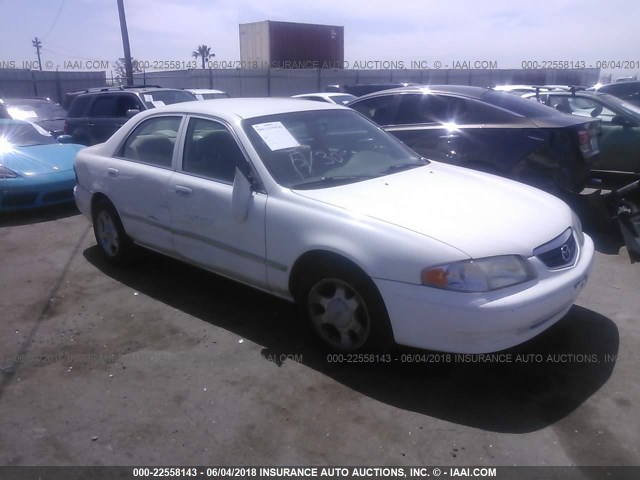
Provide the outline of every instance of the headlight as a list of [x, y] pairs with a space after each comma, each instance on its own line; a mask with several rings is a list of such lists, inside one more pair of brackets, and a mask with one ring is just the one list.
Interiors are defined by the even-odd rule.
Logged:
[[514, 255], [506, 255], [472, 260], [468, 260], [432, 267], [422, 271], [422, 285], [461, 292], [486, 292], [522, 283], [534, 278], [535, 274], [528, 264], [522, 257]]
[[585, 238], [584, 235], [581, 222], [579, 218], [575, 213], [576, 212], [572, 212], [572, 227], [575, 233], [576, 233], [576, 237], [580, 246], [583, 246]]
[[13, 171], [2, 165], [0, 165], [0, 179], [15, 178], [17, 177], [17, 174]]

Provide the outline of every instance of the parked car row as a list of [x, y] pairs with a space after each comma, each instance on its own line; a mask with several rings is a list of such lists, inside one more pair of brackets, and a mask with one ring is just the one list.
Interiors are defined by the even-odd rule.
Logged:
[[[339, 92], [321, 92], [295, 95], [294, 98], [349, 105], [397, 137], [424, 157], [477, 169], [525, 182], [554, 193], [579, 192], [594, 174], [599, 176], [608, 171], [640, 173], [640, 109], [629, 100], [622, 100], [602, 92], [611, 89], [632, 99], [640, 81], [600, 87], [598, 92], [577, 91], [569, 86], [553, 85], [540, 86], [522, 85], [499, 86], [492, 90], [475, 87], [447, 86], [406, 86], [396, 89], [379, 91], [360, 97]], [[56, 136], [66, 133], [72, 137], [62, 141], [88, 145], [104, 142], [134, 115], [147, 109], [197, 99], [226, 98], [227, 94], [219, 90], [162, 88], [156, 85], [94, 88], [68, 93], [64, 102], [70, 109], [68, 115], [61, 106], [46, 98], [7, 99], [0, 104], [0, 117], [29, 120]], [[552, 108], [536, 107], [502, 91], [537, 100]], [[394, 85], [377, 84], [360, 87], [360, 93]], [[574, 114], [572, 121], [564, 113]]]

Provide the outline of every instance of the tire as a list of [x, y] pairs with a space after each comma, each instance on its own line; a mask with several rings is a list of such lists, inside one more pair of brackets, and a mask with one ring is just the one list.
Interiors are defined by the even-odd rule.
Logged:
[[355, 267], [340, 263], [327, 264], [315, 263], [302, 277], [297, 289], [296, 299], [300, 312], [306, 319], [313, 334], [325, 349], [334, 352], [353, 352], [384, 351], [393, 344], [393, 334], [387, 311], [382, 298], [373, 281]]
[[109, 263], [116, 265], [121, 265], [126, 263], [130, 259], [133, 248], [133, 243], [126, 233], [119, 216], [113, 205], [107, 199], [99, 199], [93, 209], [93, 228], [97, 244], [103, 255]]

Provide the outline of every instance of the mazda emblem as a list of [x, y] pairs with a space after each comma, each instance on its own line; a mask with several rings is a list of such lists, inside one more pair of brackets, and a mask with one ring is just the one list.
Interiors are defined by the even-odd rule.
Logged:
[[571, 252], [569, 246], [565, 244], [566, 245], [562, 245], [562, 247], [560, 249], [562, 257], [565, 262], [569, 261], [571, 257]]

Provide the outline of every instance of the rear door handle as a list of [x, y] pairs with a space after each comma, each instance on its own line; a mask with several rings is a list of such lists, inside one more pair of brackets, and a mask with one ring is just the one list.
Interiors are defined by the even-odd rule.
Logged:
[[112, 177], [117, 177], [119, 173], [117, 169], [113, 168], [108, 168], [108, 175]]
[[96, 125], [93, 123], [88, 123], [87, 126], [89, 127], [93, 127]]
[[188, 197], [192, 195], [192, 189], [189, 188], [184, 186], [178, 185], [176, 185], [175, 188], [176, 193], [179, 195]]

